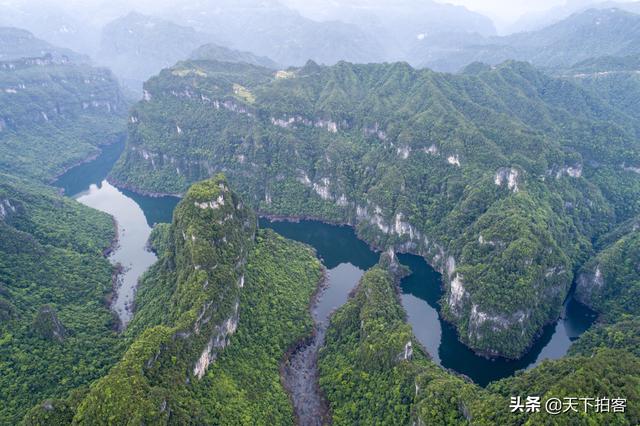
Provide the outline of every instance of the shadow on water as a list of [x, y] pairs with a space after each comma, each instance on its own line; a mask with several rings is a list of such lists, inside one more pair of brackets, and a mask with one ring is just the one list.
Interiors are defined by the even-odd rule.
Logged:
[[80, 193], [86, 191], [93, 184], [100, 186], [102, 182], [111, 170], [123, 151], [125, 146], [125, 140], [122, 138], [115, 143], [101, 147], [102, 151], [96, 159], [79, 165], [69, 170], [57, 179], [52, 185], [64, 189], [65, 195], [74, 198]]
[[169, 197], [155, 198], [142, 196], [116, 188], [107, 181], [106, 177], [124, 149], [124, 139], [114, 144], [103, 147], [102, 152], [96, 159], [73, 168], [58, 179], [54, 184], [63, 189], [65, 193], [85, 205], [109, 214], [116, 220], [118, 227], [118, 243], [110, 256], [111, 263], [120, 265], [121, 271], [118, 277], [118, 285], [110, 307], [117, 313], [123, 329], [132, 318], [135, 293], [139, 279], [150, 266], [157, 260], [155, 255], [148, 250], [147, 242], [154, 224], [161, 222], [170, 222], [173, 210], [178, 202], [177, 198]]
[[[96, 185], [98, 189], [102, 189], [103, 183], [124, 150], [126, 140], [122, 137], [118, 142], [102, 147], [102, 152], [97, 158], [89, 162], [83, 163], [69, 170], [52, 184], [62, 188], [67, 196], [75, 199], [84, 192], [88, 191], [91, 185]], [[152, 227], [158, 223], [171, 223], [173, 212], [180, 199], [174, 197], [152, 197], [141, 195], [125, 189], [118, 189], [124, 196], [132, 200], [143, 210], [148, 226]]]
[[[492, 381], [513, 375], [516, 371], [533, 367], [545, 359], [558, 359], [566, 354], [572, 342], [591, 326], [595, 318], [595, 314], [569, 297], [565, 304], [562, 319], [546, 327], [529, 352], [521, 360], [487, 359], [477, 355], [459, 341], [455, 328], [441, 319], [439, 312], [439, 301], [443, 295], [441, 275], [428, 265], [424, 258], [414, 255], [400, 254], [398, 257], [401, 263], [411, 268], [412, 274], [401, 281], [401, 300], [416, 336], [439, 365], [466, 375], [483, 387]], [[341, 297], [329, 297], [319, 302], [320, 319], [345, 302], [346, 297], [365, 271], [377, 263], [379, 254], [372, 251], [365, 243], [358, 239], [352, 228], [330, 225], [314, 221], [288, 222], [270, 222], [261, 218], [261, 227], [268, 227], [288, 238], [306, 243], [314, 247], [328, 270], [330, 280], [327, 292], [336, 291]], [[339, 275], [336, 279], [332, 276], [334, 272]], [[339, 291], [333, 287], [344, 288]]]
[[489, 359], [477, 355], [460, 341], [454, 327], [441, 319], [438, 312], [440, 299], [443, 295], [441, 275], [428, 265], [423, 258], [412, 255], [399, 255], [400, 262], [410, 267], [413, 273], [402, 281], [402, 301], [415, 334], [438, 364], [468, 376], [483, 387], [492, 381], [513, 375], [516, 371], [534, 367], [546, 359], [558, 359], [565, 355], [573, 342], [592, 325], [596, 317], [592, 311], [569, 297], [564, 305], [562, 318], [557, 322], [544, 328], [541, 335], [524, 357], [518, 360], [509, 360], [501, 358]]
[[[596, 317], [590, 310], [569, 298], [565, 304], [562, 319], [544, 328], [541, 336], [522, 359], [515, 361], [500, 359], [491, 360], [478, 356], [460, 342], [454, 328], [440, 318], [438, 311], [442, 295], [441, 276], [420, 257], [411, 255], [399, 255], [399, 260], [414, 272], [401, 282], [401, 299], [416, 336], [438, 364], [468, 376], [482, 386], [491, 381], [510, 376], [518, 370], [532, 367], [545, 359], [556, 359], [565, 355], [572, 342], [591, 326]], [[173, 197], [149, 197], [114, 188], [104, 180], [124, 149], [124, 139], [115, 144], [103, 147], [102, 153], [96, 160], [77, 166], [66, 173], [55, 182], [56, 186], [62, 187], [67, 195], [90, 202], [106, 212], [120, 206], [118, 222], [125, 225], [124, 234], [134, 241], [131, 247], [120, 247], [123, 254], [131, 249], [127, 256], [144, 258], [143, 269], [153, 261], [144, 251], [143, 243], [154, 223], [171, 222], [173, 211], [179, 200]], [[315, 248], [327, 269], [327, 286], [314, 309], [314, 316], [319, 324], [324, 325], [333, 310], [345, 303], [350, 292], [357, 284], [363, 273], [377, 263], [379, 256], [357, 237], [353, 229], [349, 227], [335, 226], [313, 221], [289, 222], [271, 222], [261, 218], [260, 227], [268, 227], [288, 238], [308, 244]], [[143, 271], [135, 271], [132, 265], [131, 287]], [[133, 297], [130, 292], [127, 296], [129, 303]], [[121, 244], [128, 240], [121, 238]], [[134, 217], [142, 218], [133, 222]]]

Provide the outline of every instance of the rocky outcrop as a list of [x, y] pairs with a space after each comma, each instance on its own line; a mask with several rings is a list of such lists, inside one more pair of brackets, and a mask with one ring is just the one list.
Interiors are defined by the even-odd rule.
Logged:
[[576, 281], [575, 298], [587, 306], [592, 306], [592, 300], [597, 294], [601, 292], [605, 285], [604, 277], [600, 265], [596, 265], [594, 269], [590, 270], [586, 269], [580, 273]]
[[517, 169], [513, 168], [502, 168], [498, 170], [495, 176], [494, 181], [497, 186], [502, 186], [506, 184], [509, 190], [515, 193], [519, 191], [519, 180], [520, 173]]
[[0, 199], [0, 220], [4, 220], [7, 218], [12, 214], [16, 212], [16, 208], [9, 199]]
[[47, 305], [40, 308], [34, 320], [32, 328], [35, 334], [44, 339], [62, 344], [67, 336], [67, 332], [61, 321], [60, 321], [54, 308]]

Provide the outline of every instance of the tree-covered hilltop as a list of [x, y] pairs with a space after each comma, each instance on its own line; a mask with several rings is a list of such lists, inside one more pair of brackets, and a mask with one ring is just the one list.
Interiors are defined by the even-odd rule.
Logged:
[[640, 54], [624, 56], [603, 56], [591, 58], [566, 69], [556, 70], [556, 74], [571, 81], [605, 99], [608, 103], [630, 115], [636, 119], [640, 118], [640, 104], [638, 100], [640, 93]]
[[161, 260], [143, 277], [136, 300], [136, 314], [125, 335], [129, 346], [121, 360], [103, 377], [92, 384], [80, 398], [77, 394], [35, 406], [25, 418], [25, 424], [146, 424], [293, 424], [293, 410], [280, 379], [279, 365], [288, 349], [312, 331], [312, 320], [308, 308], [309, 301], [321, 278], [321, 265], [310, 248], [287, 240], [270, 231], [256, 232], [255, 216], [230, 189], [222, 176], [193, 185], [176, 209], [172, 226], [162, 225], [154, 232], [152, 243]]
[[118, 84], [110, 71], [49, 56], [43, 56], [0, 62], [0, 171], [41, 180], [49, 180], [69, 167], [97, 153], [99, 146], [113, 142], [124, 130], [127, 105], [121, 94]]
[[125, 186], [152, 192], [181, 193], [193, 182], [222, 170], [250, 203], [263, 213], [311, 217], [356, 225], [360, 236], [372, 244], [422, 254], [444, 273], [447, 288], [442, 311], [456, 326], [463, 341], [479, 352], [516, 358], [524, 352], [544, 325], [556, 319], [576, 271], [593, 253], [592, 241], [640, 212], [640, 176], [628, 167], [640, 167], [639, 122], [592, 93], [564, 80], [548, 77], [525, 63], [509, 62], [493, 68], [475, 63], [458, 76], [413, 69], [404, 63], [357, 65], [345, 63], [325, 68], [310, 62], [302, 68], [276, 72], [255, 66], [202, 61], [180, 63], [145, 84], [145, 99], [131, 110], [128, 146], [111, 176]]
[[231, 49], [213, 43], [209, 43], [198, 47], [190, 54], [188, 59], [197, 61], [201, 60], [212, 61], [236, 63], [238, 62], [243, 63], [260, 66], [276, 70], [280, 67], [276, 63], [267, 57], [259, 56], [249, 52], [239, 51]]
[[0, 173], [0, 402], [0, 424], [16, 424], [30, 407], [44, 399], [66, 397], [70, 390], [88, 383], [106, 374], [121, 355], [124, 348], [117, 337], [116, 326], [117, 320], [110, 311], [107, 300], [112, 290], [113, 266], [102, 256], [116, 236], [111, 217], [54, 194], [54, 190]]
[[[397, 296], [393, 276], [379, 264], [364, 275], [352, 298], [335, 313], [327, 332], [326, 345], [320, 353], [320, 384], [330, 404], [334, 425], [366, 424], [397, 425], [523, 425], [555, 424], [598, 425], [635, 425], [640, 419], [638, 387], [640, 383], [640, 359], [626, 348], [607, 349], [610, 343], [589, 338], [590, 353], [577, 351], [573, 356], [557, 361], [547, 361], [533, 369], [494, 383], [484, 389], [435, 365], [422, 350], [412, 334]], [[545, 402], [550, 398], [579, 397], [589, 398], [608, 396], [615, 398], [627, 398], [626, 414], [596, 413], [593, 407], [587, 415], [572, 412], [551, 416], [544, 413]], [[512, 396], [520, 396], [524, 402], [527, 396], [540, 397], [542, 413], [511, 412], [510, 405]]]

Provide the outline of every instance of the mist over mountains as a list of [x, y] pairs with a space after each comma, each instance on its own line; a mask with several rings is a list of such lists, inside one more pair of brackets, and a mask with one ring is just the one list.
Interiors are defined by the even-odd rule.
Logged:
[[219, 47], [267, 58], [282, 67], [301, 66], [309, 60], [328, 66], [342, 60], [357, 63], [405, 61], [415, 66], [444, 71], [458, 71], [471, 62], [478, 61], [496, 64], [508, 59], [525, 60], [544, 67], [567, 66], [603, 53], [616, 56], [636, 41], [635, 12], [640, 11], [640, 2], [615, 2], [573, 1], [545, 12], [525, 15], [511, 26], [511, 31], [536, 30], [499, 37], [491, 19], [463, 7], [430, 1], [403, 0], [398, 2], [387, 0], [365, 1], [323, 1], [267, 0], [203, 0], [182, 2], [118, 1], [106, 5], [91, 2], [51, 3], [41, 6], [32, 0], [6, 1], [0, 5], [0, 25], [26, 29], [50, 43], [88, 55], [97, 63], [112, 68], [126, 86], [138, 92], [142, 82], [164, 68], [189, 57], [190, 53], [202, 45], [212, 43]]
[[[68, 0], [0, 0], [0, 424], [39, 426], [115, 424], [249, 424], [530, 425], [640, 425], [640, 2], [554, 1], [562, 7], [524, 15], [505, 36], [501, 25], [480, 13], [439, 0]], [[627, 411], [546, 413], [510, 409], [516, 395], [538, 395], [542, 402], [564, 396], [616, 398], [628, 402]]]

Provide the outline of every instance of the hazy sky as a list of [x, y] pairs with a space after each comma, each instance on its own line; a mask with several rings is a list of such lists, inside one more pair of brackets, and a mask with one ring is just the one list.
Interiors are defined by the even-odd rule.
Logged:
[[[511, 23], [515, 22], [518, 18], [526, 13], [544, 11], [557, 6], [562, 6], [568, 3], [579, 4], [587, 4], [603, 2], [606, 0], [435, 0], [441, 3], [450, 3], [465, 6], [467, 9], [479, 12], [493, 19], [498, 25]], [[619, 2], [629, 2], [637, 0], [613, 0]]]
[[566, 0], [436, 0], [442, 3], [449, 3], [461, 5], [471, 10], [485, 14], [494, 19], [502, 21], [514, 21], [523, 14], [535, 11], [540, 11], [548, 9], [555, 6], [564, 5]]

